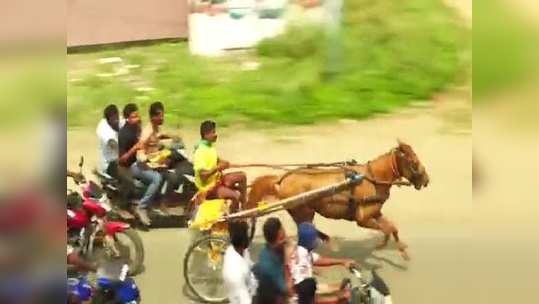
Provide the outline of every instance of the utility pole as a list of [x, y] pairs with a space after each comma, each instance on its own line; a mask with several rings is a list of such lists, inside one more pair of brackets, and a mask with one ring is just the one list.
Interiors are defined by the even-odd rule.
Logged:
[[341, 58], [341, 47], [340, 38], [343, 0], [325, 0], [324, 6], [327, 17], [327, 55], [325, 67], [323, 73], [323, 78], [327, 80], [331, 79], [334, 76], [340, 71]]

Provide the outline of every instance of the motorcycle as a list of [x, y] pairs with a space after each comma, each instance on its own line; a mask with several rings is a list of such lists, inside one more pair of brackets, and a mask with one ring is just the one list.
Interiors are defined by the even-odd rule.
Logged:
[[[186, 172], [177, 177], [178, 183], [175, 187], [174, 194], [182, 201], [189, 202], [196, 193], [197, 189], [194, 183], [194, 174], [192, 170], [192, 165], [189, 161], [183, 145], [181, 142], [173, 142], [168, 148], [173, 165], [167, 168], [159, 169], [166, 171], [167, 174], [176, 174], [175, 169], [175, 164], [183, 167], [181, 171]], [[122, 205], [120, 192], [120, 181], [116, 178], [106, 173], [95, 170], [93, 171], [107, 197], [113, 202], [116, 209], [130, 212], [129, 210], [131, 206]], [[141, 181], [134, 179], [134, 190], [131, 199], [136, 199], [142, 197], [145, 191], [146, 187]], [[160, 188], [160, 193], [164, 194], [169, 186], [166, 180]], [[133, 216], [123, 215], [123, 213], [119, 216], [129, 221]]]
[[87, 303], [110, 304], [136, 304], [140, 303], [140, 292], [134, 280], [127, 276], [128, 267], [125, 263], [118, 278], [98, 277], [93, 285], [89, 281], [86, 275], [80, 274], [68, 276], [67, 283], [67, 293], [68, 303]]
[[[123, 222], [109, 220], [109, 213], [112, 209], [109, 203], [108, 198], [104, 195], [98, 196], [95, 190], [99, 187], [93, 182], [87, 182], [84, 178], [81, 180], [75, 179], [76, 184], [81, 186], [81, 191], [82, 195], [75, 191], [69, 191], [67, 202], [67, 220], [68, 242], [80, 250], [82, 256], [90, 260], [95, 259], [99, 249], [103, 249], [107, 255], [127, 261], [129, 268], [129, 275], [134, 275], [142, 271], [144, 258], [144, 248], [142, 240], [135, 229], [128, 224]], [[82, 172], [83, 157], [78, 166]]]
[[352, 275], [352, 279], [346, 279], [343, 283], [341, 288], [345, 288], [351, 291], [351, 298], [349, 303], [354, 304], [392, 304], [392, 300], [389, 289], [383, 279], [379, 276], [375, 270], [370, 271], [370, 280], [363, 276], [360, 270], [357, 266], [352, 266], [348, 269]]

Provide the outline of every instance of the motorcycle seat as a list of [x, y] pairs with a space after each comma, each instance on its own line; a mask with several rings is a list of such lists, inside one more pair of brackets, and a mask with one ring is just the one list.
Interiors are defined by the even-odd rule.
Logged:
[[94, 169], [93, 172], [93, 174], [97, 176], [99, 178], [104, 180], [108, 182], [113, 182], [116, 180], [113, 177], [107, 174], [96, 169]]
[[[98, 178], [108, 183], [115, 184], [119, 183], [118, 182], [117, 179], [105, 173], [101, 172], [96, 169], [94, 169], [93, 172]], [[134, 185], [139, 188], [143, 188], [144, 187], [144, 183], [141, 181], [137, 179], [133, 179]]]

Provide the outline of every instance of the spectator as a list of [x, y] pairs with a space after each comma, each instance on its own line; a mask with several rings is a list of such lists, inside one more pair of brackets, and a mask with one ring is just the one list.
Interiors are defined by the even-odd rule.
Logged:
[[256, 291], [256, 280], [251, 270], [253, 264], [251, 260], [248, 248], [249, 246], [248, 227], [247, 223], [243, 221], [233, 222], [229, 224], [229, 230], [231, 245], [227, 249], [224, 256], [223, 275], [225, 286], [228, 292], [228, 297], [230, 304], [251, 304], [254, 295]]
[[260, 304], [282, 304], [286, 303], [288, 296], [293, 294], [293, 285], [289, 275], [287, 275], [288, 271], [288, 266], [285, 256], [285, 251], [287, 243], [287, 237], [284, 229], [279, 219], [275, 217], [267, 219], [263, 227], [264, 237], [266, 241], [266, 245], [262, 250], [259, 256], [258, 262], [253, 269], [253, 271], [258, 282], [258, 286], [255, 298], [255, 303]]

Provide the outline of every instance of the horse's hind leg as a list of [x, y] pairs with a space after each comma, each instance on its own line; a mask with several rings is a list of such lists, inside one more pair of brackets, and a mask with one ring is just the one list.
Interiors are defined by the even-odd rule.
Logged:
[[[314, 219], [315, 214], [315, 210], [313, 209], [308, 206], [301, 206], [293, 209], [289, 209], [287, 210], [292, 217], [296, 224], [297, 226], [301, 223], [306, 222], [312, 223]], [[330, 237], [326, 234], [317, 229], [318, 235], [319, 238], [325, 242], [329, 241]]]
[[314, 218], [315, 212], [312, 208], [309, 207], [304, 205], [305, 206], [299, 206], [292, 209], [287, 209], [288, 213], [290, 214], [294, 221], [297, 225], [304, 222], [308, 222], [312, 223]]
[[384, 233], [384, 239], [380, 241], [377, 245], [377, 249], [381, 249], [385, 247], [387, 244], [391, 236], [394, 231], [392, 226], [390, 222], [386, 220], [383, 216], [380, 216], [376, 218], [376, 223], [380, 226], [380, 230]]

